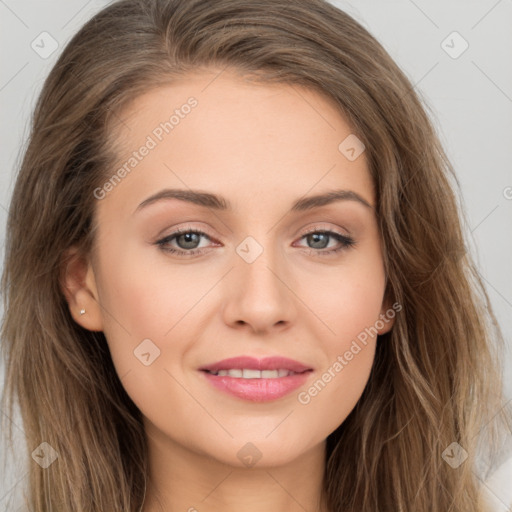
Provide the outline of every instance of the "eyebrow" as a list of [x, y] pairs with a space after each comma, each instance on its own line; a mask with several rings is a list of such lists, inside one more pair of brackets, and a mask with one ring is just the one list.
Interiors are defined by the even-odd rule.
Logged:
[[[134, 213], [150, 205], [162, 200], [168, 200], [175, 199], [187, 202], [219, 211], [233, 211], [231, 203], [223, 197], [210, 193], [196, 190], [174, 189], [163, 189], [147, 198], [139, 204]], [[290, 212], [303, 212], [339, 201], [355, 201], [371, 209], [374, 207], [356, 192], [349, 190], [337, 189], [321, 194], [301, 198], [293, 203]]]

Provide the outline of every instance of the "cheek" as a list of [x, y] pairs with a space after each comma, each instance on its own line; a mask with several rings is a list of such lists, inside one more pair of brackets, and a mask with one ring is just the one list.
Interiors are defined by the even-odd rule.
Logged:
[[325, 340], [327, 351], [331, 354], [335, 351], [341, 350], [345, 342], [354, 338], [365, 329], [374, 326], [381, 312], [383, 297], [385, 289], [385, 276], [382, 263], [378, 258], [361, 254], [353, 264], [341, 267], [337, 271], [330, 270], [317, 273], [304, 290], [308, 298], [308, 302], [319, 318], [329, 328], [326, 332]]
[[322, 424], [317, 426], [330, 433], [343, 422], [355, 406], [366, 386], [374, 360], [378, 324], [385, 286], [385, 277], [382, 265], [378, 258], [373, 258], [338, 273], [334, 280], [332, 273], [328, 282], [317, 275], [317, 286], [309, 297], [310, 302], [322, 321], [329, 329], [321, 329], [326, 334], [319, 338], [325, 358], [316, 378], [310, 385], [301, 390], [297, 397], [300, 406], [307, 410], [311, 418], [315, 418]]
[[103, 315], [104, 333], [107, 339], [113, 360], [120, 376], [141, 365], [133, 351], [145, 340], [150, 340], [159, 348], [163, 334], [172, 328], [177, 304], [169, 301], [171, 287], [164, 286], [163, 280], [157, 281], [158, 275], [154, 268], [146, 265], [130, 250], [124, 254], [118, 252], [115, 258], [109, 259], [107, 253], [104, 254], [104, 262], [115, 261], [115, 265], [103, 264], [101, 269], [98, 290]]
[[312, 430], [321, 431], [325, 437], [334, 431], [344, 421], [354, 408], [361, 396], [368, 381], [374, 358], [375, 350], [375, 339], [370, 339], [363, 343], [356, 340], [341, 343], [336, 351], [333, 351], [329, 365], [322, 370], [310, 384], [298, 393], [297, 398], [298, 405], [301, 409], [300, 414], [306, 414], [317, 426], [311, 425]]
[[[117, 261], [115, 266], [104, 265], [101, 270], [98, 289], [103, 310], [104, 331], [118, 375], [122, 376], [130, 372], [132, 380], [135, 373], [141, 375], [144, 382], [150, 374], [149, 369], [154, 372], [161, 371], [165, 368], [172, 369], [180, 366], [185, 355], [199, 335], [203, 304], [208, 302], [207, 294], [218, 279], [217, 273], [212, 272], [212, 279], [208, 279], [203, 272], [199, 272], [192, 266], [166, 265], [163, 258], [152, 251], [139, 251], [135, 248], [131, 248], [123, 253], [119, 252], [110, 261]], [[104, 261], [109, 261], [106, 252]]]

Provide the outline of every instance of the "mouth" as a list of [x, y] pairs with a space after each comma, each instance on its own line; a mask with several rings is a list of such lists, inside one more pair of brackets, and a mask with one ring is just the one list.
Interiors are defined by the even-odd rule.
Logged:
[[200, 368], [208, 383], [218, 390], [244, 400], [255, 402], [265, 402], [279, 399], [287, 395], [305, 383], [313, 369], [301, 363], [287, 358], [275, 357], [260, 359], [243, 356], [225, 360]]
[[232, 378], [255, 379], [274, 379], [283, 377], [287, 377], [291, 375], [297, 375], [298, 373], [285, 369], [271, 370], [240, 369], [230, 369], [228, 370], [219, 370], [215, 372], [206, 370], [204, 370], [208, 373], [212, 375], [234, 377]]

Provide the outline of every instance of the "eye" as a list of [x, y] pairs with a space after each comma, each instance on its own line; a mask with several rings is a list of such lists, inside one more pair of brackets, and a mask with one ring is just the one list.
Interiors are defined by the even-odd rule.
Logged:
[[[199, 247], [202, 238], [212, 240], [209, 235], [199, 230], [193, 229], [179, 229], [169, 235], [159, 240], [155, 243], [165, 252], [185, 257], [193, 256], [204, 253], [204, 248]], [[305, 239], [313, 247], [306, 248], [308, 254], [325, 256], [334, 254], [347, 249], [355, 245], [355, 240], [349, 237], [333, 231], [327, 230], [320, 230], [316, 228], [309, 231], [300, 238], [300, 240]], [[327, 250], [321, 250], [327, 248], [331, 239], [337, 242], [338, 246]], [[178, 247], [170, 244], [175, 243]]]
[[[197, 249], [199, 243], [202, 237], [204, 237], [211, 241], [211, 238], [205, 233], [199, 230], [191, 229], [178, 229], [178, 230], [158, 241], [156, 243], [163, 251], [174, 254], [187, 257], [205, 252], [201, 249]], [[173, 240], [181, 247], [175, 248], [169, 245]]]
[[[318, 228], [314, 228], [301, 237], [301, 240], [306, 239], [308, 243], [312, 244], [314, 246], [306, 249], [308, 253], [314, 255], [326, 256], [335, 254], [354, 246], [356, 242], [353, 238], [341, 234], [334, 231], [326, 230], [319, 230]], [[338, 244], [338, 246], [328, 250], [316, 250], [319, 249], [325, 249], [328, 245], [329, 241], [334, 239]]]

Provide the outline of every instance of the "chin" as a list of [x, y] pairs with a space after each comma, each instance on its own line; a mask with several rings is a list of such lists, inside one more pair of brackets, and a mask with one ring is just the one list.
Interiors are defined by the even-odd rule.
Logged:
[[[276, 435], [275, 439], [271, 439], [273, 434], [266, 438], [260, 434], [251, 438], [250, 436], [246, 437], [241, 441], [240, 435], [226, 443], [226, 448], [214, 453], [210, 453], [210, 457], [224, 464], [238, 468], [246, 468], [263, 469], [284, 466], [291, 463], [301, 456], [306, 456], [309, 451], [314, 446], [318, 445], [318, 443], [306, 446], [302, 446], [297, 442], [297, 438], [288, 436], [286, 442], [283, 437]], [[305, 434], [298, 439], [309, 440], [309, 435]]]

